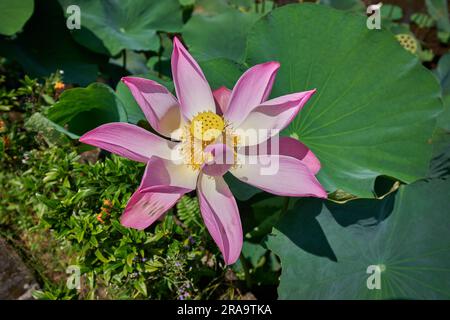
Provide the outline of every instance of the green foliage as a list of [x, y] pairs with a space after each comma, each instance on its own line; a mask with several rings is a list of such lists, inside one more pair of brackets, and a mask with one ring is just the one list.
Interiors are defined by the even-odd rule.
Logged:
[[[139, 231], [121, 226], [119, 220], [129, 198], [136, 189], [145, 166], [116, 156], [97, 161], [97, 154], [94, 150], [79, 154], [76, 145], [55, 129], [40, 113], [46, 108], [41, 95], [52, 95], [53, 85], [41, 85], [28, 78], [15, 92], [28, 92], [30, 97], [36, 95], [35, 103], [15, 105], [9, 113], [2, 113], [0, 173], [0, 231], [3, 236], [19, 238], [34, 268], [38, 272], [42, 290], [35, 292], [34, 297], [41, 299], [93, 299], [116, 298], [187, 299], [225, 296], [235, 291], [233, 283], [220, 281], [224, 276], [225, 270], [219, 257], [220, 253], [205, 229], [200, 216], [196, 198], [184, 198], [178, 206], [179, 215], [172, 211], [162, 220], [145, 231]], [[67, 289], [65, 283], [67, 276], [64, 270], [70, 265], [79, 265], [82, 274], [81, 291]], [[11, 119], [11, 112], [22, 116]]]
[[248, 184], [242, 182], [231, 174], [227, 173], [224, 177], [225, 180], [236, 199], [243, 201], [249, 200], [251, 198], [255, 195], [262, 192], [261, 191], [261, 190]]
[[[315, 200], [307, 200], [299, 201], [296, 207], [287, 213], [276, 227], [267, 244], [281, 258], [283, 269], [280, 286], [278, 290], [280, 299], [450, 299], [450, 260], [449, 213], [448, 200], [450, 196], [450, 180], [435, 179], [430, 181], [423, 181], [401, 187], [399, 191], [381, 200], [357, 200], [341, 205]], [[367, 286], [369, 276], [375, 272], [368, 270], [369, 266], [379, 266], [381, 290], [371, 289]]]
[[33, 93], [33, 92], [39, 85], [37, 81], [29, 78], [28, 76], [25, 76], [24, 79], [19, 80], [20, 85], [17, 89], [7, 90], [3, 85], [6, 80], [6, 76], [0, 76], [0, 85], [2, 85], [0, 88], [0, 111], [9, 111], [14, 108], [18, 108], [22, 103], [26, 109], [30, 105], [28, 100], [32, 100], [36, 97], [30, 97]]
[[33, 132], [40, 133], [47, 144], [51, 146], [54, 145], [60, 145], [66, 143], [67, 141], [66, 135], [73, 139], [77, 139], [79, 136], [73, 134], [62, 127], [51, 121], [44, 116], [40, 113], [36, 112], [28, 119], [24, 125], [24, 127]]
[[444, 110], [438, 119], [437, 127], [445, 129], [448, 133], [450, 130], [450, 53], [445, 54], [447, 55], [442, 56], [439, 62], [436, 70], [436, 74], [438, 77], [441, 84], [442, 94], [442, 99], [444, 103]]
[[200, 211], [197, 199], [185, 195], [177, 202], [176, 206], [179, 219], [188, 226], [198, 225], [201, 228], [203, 228], [201, 221], [200, 215]]
[[[217, 15], [210, 16], [198, 15], [194, 15], [183, 28], [183, 37], [191, 52], [198, 60], [206, 60], [218, 58], [227, 58], [236, 61], [243, 61], [246, 41], [246, 37], [250, 28], [259, 16], [253, 13], [247, 13], [232, 9], [226, 11]], [[228, 26], [227, 31], [222, 30], [224, 25]]]
[[438, 30], [438, 37], [443, 43], [447, 43], [450, 39], [450, 21], [448, 3], [446, 0], [426, 0], [427, 9], [429, 13], [436, 21], [437, 26]]
[[15, 89], [8, 89], [4, 84], [5, 77], [0, 75], [0, 99], [1, 103], [0, 114], [0, 138], [2, 142], [2, 151], [0, 154], [0, 168], [13, 168], [18, 159], [22, 158], [25, 153], [30, 149], [38, 147], [37, 141], [42, 141], [44, 137], [40, 134], [36, 135], [26, 134], [24, 122], [34, 114], [38, 114], [38, 112], [45, 109], [48, 102], [58, 95], [54, 88], [54, 84], [60, 80], [59, 75], [57, 74], [48, 78], [42, 83], [27, 76], [22, 79], [16, 80]]
[[96, 80], [99, 70], [98, 65], [106, 62], [105, 57], [97, 55], [79, 46], [72, 38], [69, 31], [66, 26], [66, 22], [63, 15], [62, 9], [56, 1], [36, 0], [36, 7], [33, 15], [26, 25], [23, 32], [18, 35], [16, 39], [3, 39], [0, 42], [0, 52], [9, 59], [18, 61], [24, 69], [30, 76], [35, 77], [48, 76], [58, 70], [64, 70], [64, 81], [71, 83], [76, 83], [82, 85], [86, 85]]
[[394, 5], [384, 4], [383, 4], [381, 8], [381, 14], [382, 18], [390, 20], [398, 20], [402, 18], [403, 16], [403, 12], [402, 8]]
[[415, 13], [411, 15], [411, 21], [418, 25], [421, 28], [428, 28], [432, 27], [435, 23], [435, 20], [428, 15], [424, 13]]
[[442, 99], [444, 103], [444, 111], [438, 116], [437, 127], [432, 138], [433, 152], [433, 159], [430, 166], [430, 177], [442, 177], [447, 175], [450, 171], [450, 55], [448, 52], [446, 55], [442, 56], [438, 63], [435, 73], [439, 80], [441, 85]]
[[34, 0], [24, 0], [20, 1], [10, 0], [4, 0], [0, 2], [0, 34], [6, 35], [10, 36], [21, 30], [23, 26], [33, 13], [34, 5]]
[[200, 62], [200, 65], [210, 85], [213, 90], [218, 88], [224, 86], [231, 90], [234, 86], [236, 82], [242, 74], [247, 68], [241, 64], [228, 59], [223, 58], [219, 58]]
[[82, 27], [88, 29], [97, 39], [95, 47], [91, 44], [92, 36], [86, 37], [87, 33], [79, 34], [75, 36], [77, 41], [91, 49], [98, 51], [98, 41], [106, 48], [111, 55], [116, 55], [124, 49], [137, 50], [151, 50], [156, 51], [159, 47], [159, 39], [156, 31], [161, 31], [178, 32], [182, 25], [182, 17], [180, 5], [177, 0], [154, 1], [138, 0], [128, 0], [119, 2], [110, 0], [100, 1], [76, 0], [61, 0], [59, 1], [64, 8], [70, 5], [78, 5], [82, 11]]
[[285, 132], [298, 138], [312, 149], [322, 163], [319, 179], [329, 192], [340, 189], [362, 197], [373, 197], [373, 182], [378, 175], [388, 175], [409, 183], [426, 175], [431, 154], [431, 147], [427, 142], [433, 132], [436, 115], [443, 109], [439, 99], [439, 87], [431, 73], [422, 67], [418, 60], [400, 48], [391, 33], [382, 30], [375, 32], [363, 27], [366, 18], [352, 15], [320, 6], [306, 4], [287, 6], [277, 9], [257, 22], [249, 35], [247, 53], [247, 64], [251, 65], [275, 59], [282, 64], [271, 95], [275, 96], [315, 88], [319, 90]]
[[320, 0], [318, 3], [327, 5], [337, 9], [349, 11], [359, 11], [363, 9], [364, 9], [364, 3], [360, 0]]
[[[96, 282], [103, 281], [114, 286], [129, 285], [129, 296], [135, 296], [138, 292], [142, 297], [150, 294], [150, 298], [176, 298], [177, 288], [183, 283], [189, 281], [189, 275], [184, 273], [182, 267], [177, 264], [182, 260], [187, 264], [199, 264], [202, 253], [195, 248], [188, 250], [181, 244], [191, 235], [198, 244], [202, 243], [200, 235], [193, 231], [188, 233], [176, 224], [172, 216], [167, 216], [163, 223], [156, 226], [152, 233], [123, 228], [118, 221], [126, 202], [136, 187], [142, 173], [142, 166], [115, 157], [92, 166], [77, 163], [77, 154], [71, 154], [52, 168], [48, 168], [43, 180], [46, 184], [43, 191], [57, 184], [67, 185], [58, 193], [53, 192], [50, 194], [38, 193], [37, 197], [47, 205], [47, 209], [42, 218], [59, 234], [72, 242], [81, 255], [77, 262], [89, 273], [95, 274]], [[112, 203], [111, 208], [101, 204], [101, 199], [108, 200]], [[74, 171], [66, 172], [61, 168], [72, 166]], [[55, 159], [46, 160], [55, 164]], [[101, 212], [106, 213], [99, 218], [97, 218]], [[147, 291], [147, 286], [153, 289]]]
[[76, 88], [67, 90], [62, 93], [59, 101], [47, 110], [47, 115], [50, 120], [62, 126], [66, 126], [68, 131], [73, 133], [79, 136], [88, 131], [104, 123], [113, 122], [126, 121], [126, 115], [122, 102], [115, 93], [109, 86], [99, 83], [94, 83], [85, 88]]
[[185, 6], [193, 6], [195, 4], [195, 0], [179, 0], [180, 5]]
[[149, 72], [149, 68], [147, 66], [147, 58], [145, 54], [141, 52], [138, 52], [130, 50], [123, 50], [120, 56], [115, 58], [111, 58], [109, 62], [119, 67], [121, 67], [128, 72], [132, 74], [144, 74]]
[[[278, 284], [279, 280], [278, 280], [280, 272], [281, 266], [278, 259], [275, 254], [259, 243], [244, 242], [241, 259], [238, 262], [234, 267], [238, 276], [248, 279], [248, 286], [253, 288], [257, 291], [258, 289], [267, 290], [270, 286]], [[276, 296], [274, 295], [269, 298], [276, 298]], [[246, 268], [248, 268], [248, 271], [246, 275]]]
[[272, 228], [276, 224], [283, 213], [285, 211], [289, 208], [289, 197], [282, 198], [284, 197], [266, 196], [262, 200], [258, 199], [250, 205], [250, 209], [252, 222], [247, 221], [247, 226], [251, 225], [255, 227], [247, 229], [245, 237], [248, 241], [255, 243], [260, 243], [266, 235], [271, 232]]
[[450, 53], [446, 53], [448, 54], [443, 55], [439, 61], [435, 72], [439, 79], [441, 84], [442, 92], [443, 97], [445, 98], [450, 96]]
[[[187, 285], [190, 290], [185, 290], [192, 298], [199, 297], [208, 292], [208, 288], [200, 287], [199, 281], [212, 280], [208, 274], [220, 274], [221, 268], [216, 262], [211, 266], [205, 265], [201, 260], [206, 254], [219, 254], [199, 221], [198, 211], [188, 212], [188, 208], [195, 208], [196, 200], [182, 201], [179, 206], [183, 225], [179, 225], [173, 214], [169, 213], [163, 221], [147, 231], [139, 231], [122, 227], [118, 221], [128, 199], [137, 187], [143, 169], [142, 165], [115, 156], [94, 164], [85, 163], [79, 155], [69, 149], [53, 147], [43, 151], [33, 150], [26, 154], [24, 171], [18, 177], [15, 172], [1, 174], [1, 194], [7, 197], [2, 199], [2, 224], [17, 222], [23, 206], [28, 206], [26, 212], [35, 211], [40, 219], [40, 226], [51, 228], [58, 239], [68, 241], [73, 254], [70, 263], [80, 266], [84, 277], [93, 278], [93, 283], [86, 281], [83, 286], [82, 298], [107, 297], [146, 297], [156, 299], [167, 298], [176, 299]], [[48, 286], [50, 293], [45, 297], [52, 298], [53, 291]], [[205, 243], [215, 251], [204, 249]], [[11, 204], [5, 207], [5, 202]], [[195, 217], [191, 213], [198, 213]]]

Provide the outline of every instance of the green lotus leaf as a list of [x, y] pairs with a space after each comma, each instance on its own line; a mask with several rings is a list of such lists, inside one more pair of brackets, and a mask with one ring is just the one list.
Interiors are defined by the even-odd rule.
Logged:
[[183, 29], [183, 38], [188, 46], [191, 53], [197, 60], [205, 60], [217, 58], [227, 58], [236, 61], [242, 61], [244, 57], [246, 41], [246, 37], [249, 30], [259, 16], [254, 13], [245, 13], [233, 9], [229, 9], [220, 14], [211, 16], [195, 15], [187, 22]]
[[175, 32], [179, 31], [182, 25], [182, 13], [180, 3], [176, 0], [153, 1], [139, 0], [121, 0], [123, 1], [111, 0], [94, 1], [86, 0], [58, 0], [64, 9], [71, 5], [76, 5], [80, 7], [81, 15], [81, 31], [84, 28], [88, 29], [92, 34], [76, 34], [80, 31], [74, 30], [74, 36], [77, 41], [97, 52], [102, 49], [98, 42], [93, 40], [93, 36], [97, 37], [111, 55], [115, 55], [119, 53], [124, 49], [135, 50], [157, 50], [159, 47], [159, 38], [156, 32], [160, 31]]
[[322, 4], [327, 5], [340, 10], [363, 11], [362, 10], [364, 9], [364, 5], [363, 1], [359, 0], [323, 0], [319, 2]]
[[[99, 71], [98, 65], [101, 65], [107, 62], [107, 58], [93, 53], [77, 44], [72, 38], [69, 31], [66, 27], [66, 22], [60, 5], [55, 1], [44, 1], [40, 0], [36, 2], [35, 13], [27, 23], [23, 31], [13, 39], [0, 39], [0, 51], [2, 55], [12, 60], [18, 61], [29, 76], [36, 77], [42, 77], [47, 76], [58, 70], [64, 71], [64, 82], [82, 85], [87, 85], [97, 79]], [[19, 3], [23, 1], [15, 1]]]
[[0, 34], [9, 36], [14, 34], [19, 31], [20, 31], [32, 14], [34, 9], [34, 0], [23, 0], [19, 1], [13, 0], [2, 0], [0, 3]]
[[223, 58], [219, 58], [205, 61], [199, 63], [209, 83], [212, 90], [218, 89], [220, 87], [224, 86], [231, 90], [241, 75], [245, 72], [246, 68], [245, 66], [236, 62]]
[[388, 196], [382, 200], [364, 199], [351, 201], [344, 205], [313, 199], [299, 201], [295, 207], [286, 213], [267, 240], [267, 246], [281, 258], [282, 272], [278, 293], [280, 299], [450, 299], [450, 293], [450, 209], [447, 202], [450, 197], [450, 180], [433, 179], [402, 186], [397, 193]]
[[391, 176], [408, 184], [427, 175], [432, 146], [428, 142], [432, 135], [437, 116], [442, 110], [439, 85], [432, 73], [424, 68], [418, 59], [403, 49], [390, 32], [383, 30], [369, 30], [366, 26], [366, 18], [352, 13], [339, 11], [328, 7], [309, 4], [284, 6], [271, 12], [256, 23], [249, 34], [246, 63], [250, 65], [273, 60], [279, 61], [281, 65], [272, 93], [274, 97], [294, 92], [317, 88], [317, 92], [284, 133], [300, 139], [317, 155], [323, 165], [318, 178], [328, 191], [342, 190], [360, 197], [373, 197], [373, 187], [375, 178], [380, 175]]

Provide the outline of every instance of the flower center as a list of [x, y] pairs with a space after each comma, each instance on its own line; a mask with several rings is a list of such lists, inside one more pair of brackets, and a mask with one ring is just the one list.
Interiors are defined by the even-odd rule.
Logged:
[[212, 141], [216, 139], [221, 135], [225, 128], [225, 123], [222, 117], [210, 111], [202, 112], [196, 115], [191, 122], [189, 130], [193, 137], [199, 140], [203, 141], [208, 142]]
[[210, 152], [205, 152], [205, 149], [210, 145], [214, 143], [221, 143], [225, 144], [234, 151], [235, 159], [237, 156], [237, 151], [238, 139], [232, 128], [226, 122], [223, 117], [210, 111], [199, 112], [189, 123], [184, 126], [181, 140], [180, 149], [184, 163], [194, 170], [198, 170], [201, 168], [202, 164], [212, 162], [214, 157]]

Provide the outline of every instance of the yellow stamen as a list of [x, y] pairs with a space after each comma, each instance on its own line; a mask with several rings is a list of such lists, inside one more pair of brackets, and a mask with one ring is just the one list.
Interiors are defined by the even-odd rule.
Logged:
[[200, 170], [202, 163], [212, 163], [215, 157], [209, 152], [205, 152], [206, 147], [214, 143], [221, 143], [225, 144], [233, 150], [235, 155], [235, 161], [237, 157], [237, 150], [238, 138], [235, 134], [233, 129], [221, 116], [209, 111], [199, 113], [188, 123], [182, 128], [181, 143], [180, 152], [185, 162], [184, 163], [194, 170]]

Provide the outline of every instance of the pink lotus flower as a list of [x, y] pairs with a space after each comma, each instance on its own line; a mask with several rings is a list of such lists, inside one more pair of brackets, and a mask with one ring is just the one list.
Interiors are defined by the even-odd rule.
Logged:
[[[186, 193], [196, 189], [203, 220], [212, 237], [222, 252], [226, 264], [233, 264], [239, 257], [243, 242], [243, 235], [237, 203], [222, 176], [228, 171], [238, 179], [272, 194], [297, 197], [306, 196], [326, 198], [327, 194], [315, 177], [320, 167], [319, 161], [305, 145], [295, 139], [286, 137], [279, 138], [279, 150], [258, 151], [258, 155], [248, 151], [267, 149], [262, 147], [278, 141], [277, 131], [286, 127], [294, 118], [316, 90], [293, 93], [267, 101], [280, 63], [269, 62], [253, 66], [244, 73], [231, 91], [223, 87], [212, 92], [200, 67], [179, 41], [175, 37], [171, 63], [174, 83], [178, 100], [164, 87], [154, 81], [135, 77], [125, 77], [121, 80], [128, 86], [154, 130], [171, 140], [165, 139], [142, 128], [128, 123], [107, 123], [81, 136], [81, 142], [102, 148], [118, 155], [147, 164], [145, 172], [138, 190], [131, 197], [121, 218], [122, 225], [138, 229], [145, 229], [172, 207]], [[277, 162], [278, 169], [270, 175], [261, 174], [262, 162]], [[253, 130], [265, 131], [252, 140], [247, 133]], [[254, 161], [255, 156], [265, 161]], [[253, 145], [260, 149], [248, 147]]]

